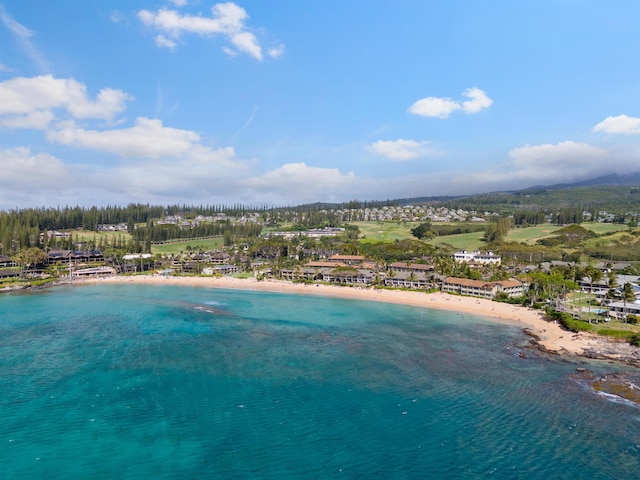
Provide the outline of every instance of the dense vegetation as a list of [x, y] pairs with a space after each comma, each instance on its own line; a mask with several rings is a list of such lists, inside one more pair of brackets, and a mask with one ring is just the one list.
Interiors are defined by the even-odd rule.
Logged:
[[[370, 238], [363, 239], [353, 221], [364, 225], [372, 210], [384, 211], [407, 203], [403, 200], [369, 201], [355, 200], [339, 204], [322, 203], [274, 208], [264, 206], [253, 208], [241, 205], [174, 205], [166, 206], [131, 204], [126, 206], [33, 208], [0, 212], [0, 254], [12, 256], [24, 249], [36, 247], [44, 250], [53, 248], [74, 249], [81, 245], [87, 248], [127, 250], [133, 252], [150, 251], [151, 245], [175, 240], [221, 237], [226, 246], [257, 238], [261, 233], [278, 229], [301, 232], [307, 229], [330, 226], [347, 228], [344, 241], [338, 248], [344, 251], [359, 252], [385, 260], [401, 260], [431, 256], [439, 250], [452, 251], [445, 243], [455, 235], [465, 236], [479, 247], [496, 251], [508, 261], [533, 263], [551, 260], [577, 261], [585, 257], [610, 261], [627, 260], [640, 261], [640, 237], [636, 228], [640, 206], [640, 188], [633, 186], [574, 186], [570, 188], [543, 187], [515, 192], [502, 192], [455, 198], [413, 199], [415, 204], [423, 203], [431, 208], [468, 209], [466, 221], [439, 222], [435, 221], [396, 222], [398, 227], [387, 237], [376, 232], [384, 232], [389, 220], [379, 221], [375, 228], [367, 228]], [[586, 219], [623, 223], [629, 227], [626, 233], [597, 233], [582, 224]], [[544, 225], [566, 226], [528, 242], [525, 233], [512, 240], [514, 228]], [[99, 225], [125, 225], [125, 231], [111, 235], [99, 235]], [[168, 224], [159, 221], [178, 213], [188, 222]], [[473, 222], [468, 220], [479, 216], [489, 221]], [[193, 221], [199, 216], [209, 217], [209, 221]], [[55, 235], [57, 231], [68, 232], [63, 235]], [[428, 240], [438, 248], [426, 244]]]
[[241, 228], [228, 222], [203, 224], [188, 228], [180, 228], [176, 225], [154, 226], [154, 221], [181, 212], [187, 212], [187, 218], [199, 215], [215, 215], [221, 213], [228, 215], [241, 215], [249, 210], [244, 207], [236, 205], [228, 207], [220, 206], [202, 206], [196, 207], [172, 205], [167, 207], [138, 204], [131, 204], [124, 207], [113, 206], [99, 207], [65, 207], [0, 211], [0, 253], [7, 255], [15, 254], [23, 248], [38, 247], [72, 249], [78, 240], [72, 237], [54, 237], [44, 233], [60, 230], [83, 230], [97, 232], [100, 225], [126, 224], [128, 233], [134, 237], [125, 242], [122, 237], [113, 236], [108, 242], [103, 238], [101, 243], [93, 242], [92, 248], [128, 248], [134, 251], [141, 251], [139, 245], [181, 238], [204, 237], [227, 234], [230, 239], [239, 236], [254, 236], [260, 233], [261, 227], [251, 226]]

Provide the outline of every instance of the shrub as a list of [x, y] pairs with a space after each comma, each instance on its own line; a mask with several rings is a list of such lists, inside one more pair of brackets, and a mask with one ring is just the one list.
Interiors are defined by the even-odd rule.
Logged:
[[585, 331], [589, 331], [593, 330], [592, 325], [587, 322], [580, 320], [575, 319], [568, 314], [563, 312], [559, 312], [552, 307], [548, 307], [545, 312], [547, 317], [553, 320], [557, 320], [562, 326], [571, 331], [576, 332]]
[[633, 332], [623, 330], [609, 329], [601, 329], [596, 333], [603, 335], [615, 338], [619, 338], [627, 340], [630, 340], [633, 335]]
[[498, 292], [494, 298], [494, 301], [502, 303], [514, 304], [515, 305], [520, 305], [524, 304], [526, 299], [522, 296], [516, 297], [511, 297], [505, 292]]

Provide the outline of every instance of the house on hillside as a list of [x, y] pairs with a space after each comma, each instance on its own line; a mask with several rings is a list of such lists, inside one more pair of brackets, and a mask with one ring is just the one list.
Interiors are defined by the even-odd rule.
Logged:
[[501, 257], [489, 251], [483, 253], [479, 251], [469, 252], [465, 250], [460, 251], [456, 252], [452, 256], [455, 262], [462, 263], [477, 263], [485, 265], [501, 265]]

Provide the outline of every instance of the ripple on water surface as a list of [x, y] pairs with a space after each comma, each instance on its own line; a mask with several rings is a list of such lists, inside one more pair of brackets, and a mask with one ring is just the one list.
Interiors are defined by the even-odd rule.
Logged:
[[[634, 478], [640, 469], [640, 425], [637, 407], [605, 399], [574, 378], [575, 365], [529, 351], [524, 359], [516, 353], [526, 341], [518, 330], [466, 316], [394, 305], [268, 293], [128, 285], [97, 285], [53, 289], [42, 295], [13, 295], [0, 298], [0, 382], [4, 388], [0, 401], [0, 464], [7, 478], [278, 478], [485, 478]], [[614, 367], [593, 365], [595, 371]]]

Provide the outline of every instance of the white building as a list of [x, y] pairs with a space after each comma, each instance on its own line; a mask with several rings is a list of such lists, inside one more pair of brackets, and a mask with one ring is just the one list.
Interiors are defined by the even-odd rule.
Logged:
[[473, 262], [477, 263], [486, 264], [501, 265], [501, 257], [489, 251], [483, 253], [479, 251], [469, 252], [465, 250], [453, 253], [453, 258], [455, 262], [462, 263], [469, 263]]
[[637, 300], [633, 302], [627, 302], [619, 301], [613, 302], [608, 305], [609, 311], [609, 316], [619, 319], [625, 319], [629, 315], [640, 316], [640, 301]]

